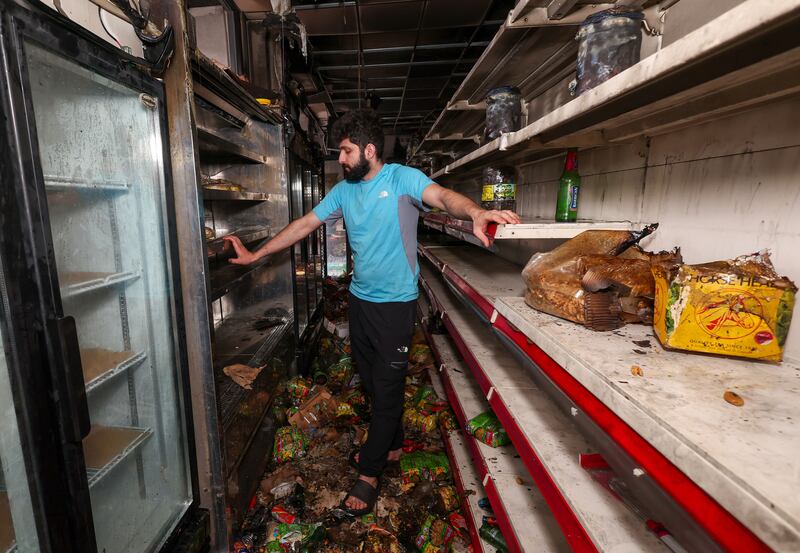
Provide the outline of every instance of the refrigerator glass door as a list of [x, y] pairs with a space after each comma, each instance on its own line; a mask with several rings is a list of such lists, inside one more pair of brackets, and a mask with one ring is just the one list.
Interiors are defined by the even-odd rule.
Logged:
[[[12, 552], [19, 553], [36, 553], [40, 550], [37, 538], [31, 497], [29, 489], [29, 480], [23, 457], [23, 450], [14, 405], [6, 356], [0, 356], [0, 553]], [[0, 344], [4, 339], [0, 334]]]
[[92, 430], [83, 443], [98, 550], [108, 553], [154, 551], [170, 534], [191, 503], [187, 437], [180, 384], [171, 259], [166, 224], [165, 181], [160, 104], [155, 97], [106, 77], [28, 41], [25, 50], [39, 151], [46, 189], [52, 243], [58, 272], [62, 315], [75, 318]]

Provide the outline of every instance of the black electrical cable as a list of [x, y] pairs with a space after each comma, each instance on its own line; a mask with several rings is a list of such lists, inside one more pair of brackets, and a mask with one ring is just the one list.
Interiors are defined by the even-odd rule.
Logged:
[[102, 14], [103, 10], [102, 7], [98, 6], [98, 17], [101, 23], [101, 25], [105, 31], [114, 41], [121, 50], [122, 46], [118, 39], [114, 36], [106, 26]]

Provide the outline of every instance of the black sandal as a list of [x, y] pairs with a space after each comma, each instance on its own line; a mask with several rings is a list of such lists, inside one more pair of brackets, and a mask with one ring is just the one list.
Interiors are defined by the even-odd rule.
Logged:
[[[362, 479], [358, 479], [345, 497], [340, 506], [341, 509], [351, 516], [358, 517], [371, 513], [374, 509], [380, 493], [380, 479], [375, 487], [374, 487]], [[365, 503], [366, 507], [359, 509], [352, 509], [346, 506], [346, 502], [349, 497], [353, 497]]]

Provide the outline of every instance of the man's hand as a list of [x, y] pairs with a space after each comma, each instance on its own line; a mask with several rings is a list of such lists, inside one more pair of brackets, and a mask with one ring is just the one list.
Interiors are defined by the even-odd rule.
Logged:
[[235, 251], [236, 256], [229, 259], [230, 263], [242, 265], [249, 265], [258, 259], [255, 255], [246, 248], [239, 237], [231, 235], [223, 237], [227, 244], [231, 245]]
[[430, 183], [424, 190], [422, 194], [423, 203], [445, 211], [457, 219], [465, 219], [469, 218], [473, 220], [473, 234], [482, 242], [485, 247], [490, 247], [490, 240], [486, 235], [487, 227], [490, 222], [501, 224], [517, 224], [521, 222], [519, 216], [511, 211], [483, 210], [475, 202], [459, 193], [442, 187], [435, 183]]
[[482, 242], [485, 247], [490, 247], [490, 239], [486, 234], [489, 223], [494, 222], [500, 224], [519, 224], [521, 221], [520, 217], [514, 212], [506, 210], [501, 211], [493, 210], [481, 210], [472, 215], [473, 223], [473, 234]]

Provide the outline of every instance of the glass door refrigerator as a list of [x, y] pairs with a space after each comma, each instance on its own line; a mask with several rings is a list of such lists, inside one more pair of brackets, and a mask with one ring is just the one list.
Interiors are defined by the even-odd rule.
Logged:
[[186, 376], [185, 349], [181, 338], [180, 293], [174, 231], [170, 224], [171, 198], [162, 85], [135, 62], [54, 13], [0, 1], [0, 65], [2, 69], [0, 155], [0, 330], [3, 346], [0, 374], [0, 552], [138, 553], [160, 551], [197, 512]]

